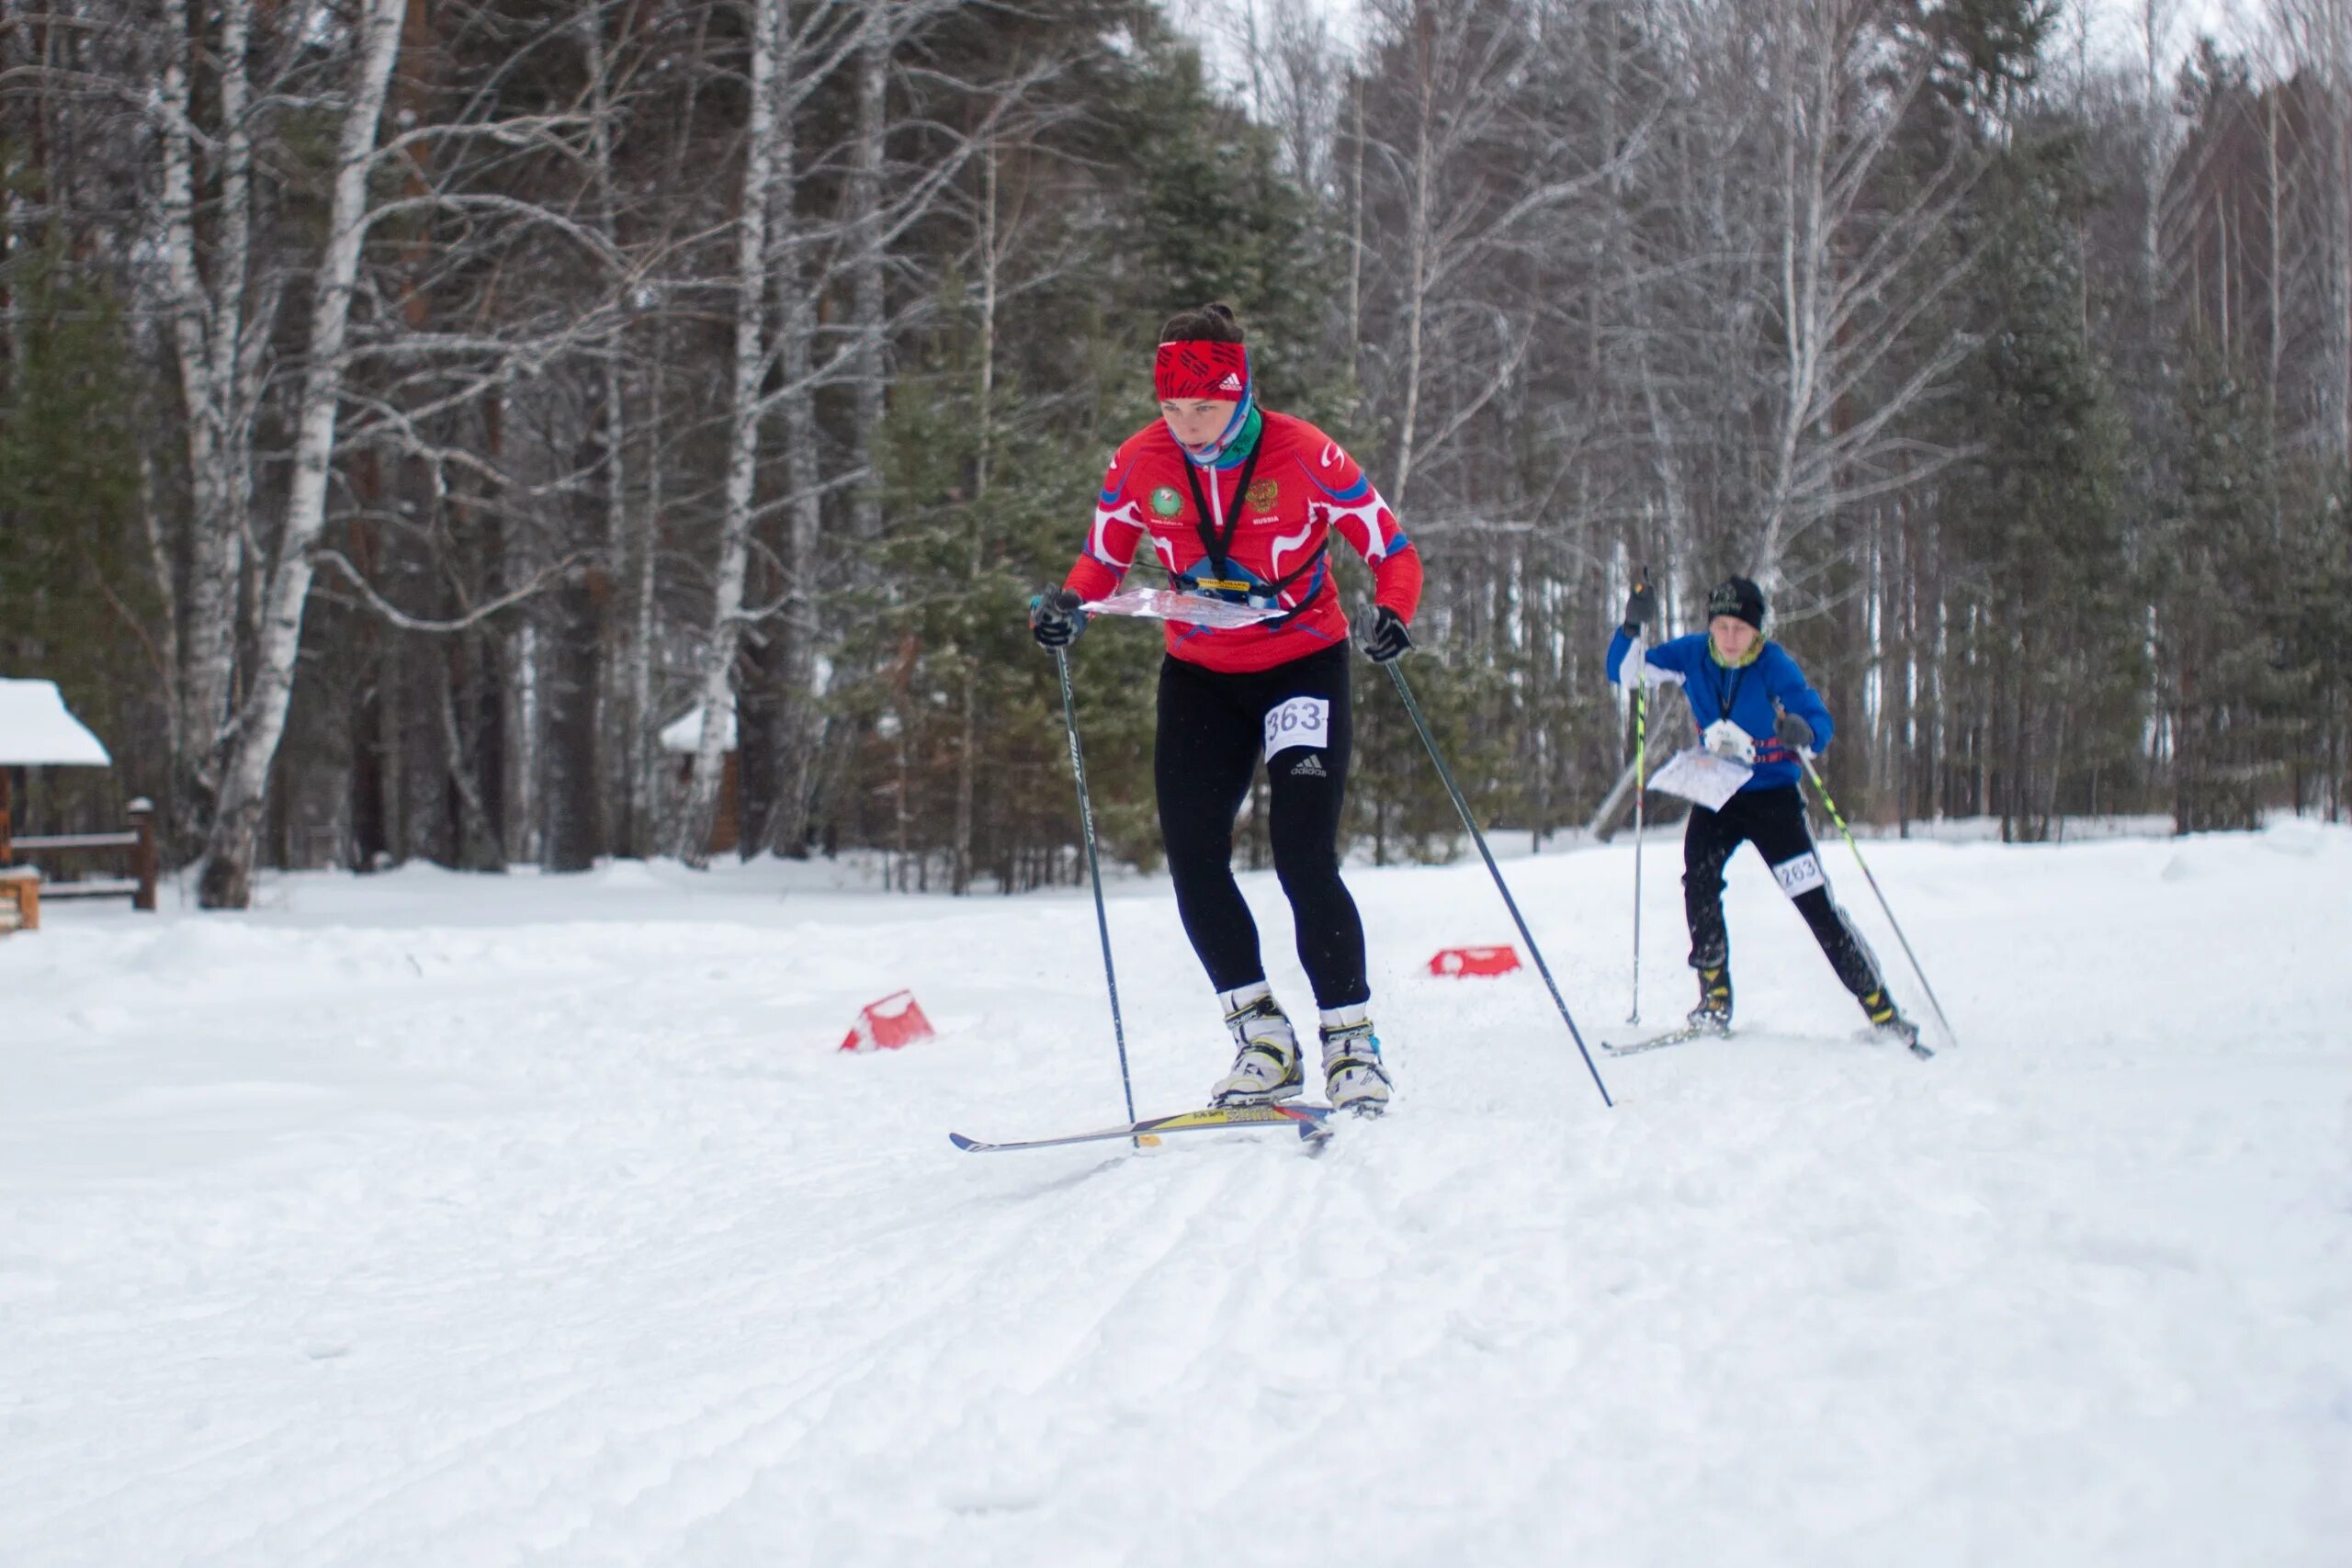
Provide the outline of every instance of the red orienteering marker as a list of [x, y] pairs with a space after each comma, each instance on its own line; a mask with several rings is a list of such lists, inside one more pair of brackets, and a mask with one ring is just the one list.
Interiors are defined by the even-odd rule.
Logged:
[[935, 1031], [910, 989], [901, 989], [862, 1008], [839, 1049], [845, 1052], [900, 1048], [907, 1044], [934, 1037]]
[[1429, 972], [1435, 976], [1458, 977], [1500, 976], [1521, 968], [1521, 961], [1512, 945], [1457, 947], [1441, 950], [1429, 961]]

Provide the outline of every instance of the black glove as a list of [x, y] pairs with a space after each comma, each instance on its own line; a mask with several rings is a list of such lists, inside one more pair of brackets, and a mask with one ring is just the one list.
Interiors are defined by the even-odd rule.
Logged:
[[1638, 636], [1643, 628], [1657, 617], [1657, 603], [1655, 589], [1649, 582], [1649, 571], [1645, 569], [1637, 575], [1627, 602], [1623, 625], [1629, 635]]
[[1385, 605], [1376, 607], [1374, 626], [1364, 637], [1363, 645], [1364, 653], [1374, 664], [1385, 664], [1400, 657], [1413, 646], [1405, 620], [1392, 609]]
[[1080, 607], [1084, 601], [1076, 592], [1064, 588], [1051, 588], [1033, 597], [1030, 603], [1030, 627], [1034, 638], [1041, 648], [1055, 650], [1066, 649], [1080, 635], [1088, 618]]
[[1779, 739], [1788, 746], [1807, 755], [1811, 755], [1815, 738], [1813, 728], [1805, 719], [1792, 712], [1781, 711], [1776, 720], [1775, 732]]

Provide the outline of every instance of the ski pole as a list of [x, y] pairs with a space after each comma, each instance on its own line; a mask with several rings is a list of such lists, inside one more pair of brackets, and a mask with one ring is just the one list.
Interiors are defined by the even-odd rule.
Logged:
[[[1629, 656], [1635, 662], [1634, 687], [1636, 724], [1636, 763], [1634, 781], [1634, 859], [1631, 1009], [1627, 1023], [1639, 1024], [1639, 987], [1641, 913], [1643, 875], [1643, 832], [1645, 822], [1646, 708], [1646, 652], [1639, 639], [1639, 624]], [[1634, 578], [1636, 594], [1646, 590], [1652, 577], [1650, 569], [1644, 565]]]
[[1464, 824], [1469, 831], [1607, 1107], [1614, 1103], [1603, 1083], [1559, 989], [1452, 773], [1411, 693], [1398, 661], [1392, 660], [1385, 666]]
[[1948, 1039], [1955, 1046], [1958, 1039], [1917, 957], [1865, 860], [1854, 836], [1827, 791], [1809, 752], [1801, 750], [1799, 754], [1805, 770], [1831, 818], [1842, 835], [1901, 945]]
[[1632, 1006], [1627, 1023], [1639, 1024], [1639, 988], [1644, 797], [1645, 786], [1645, 680], [1642, 670], [1636, 670], [1634, 687], [1636, 727], [1636, 765], [1634, 782], [1634, 889], [1632, 987]]
[[1128, 1122], [1136, 1120], [1098, 859], [1096, 837], [1075, 713], [1073, 693], [1065, 649], [1054, 649], [1065, 713], [1067, 735], [1075, 780], [1116, 1045]]

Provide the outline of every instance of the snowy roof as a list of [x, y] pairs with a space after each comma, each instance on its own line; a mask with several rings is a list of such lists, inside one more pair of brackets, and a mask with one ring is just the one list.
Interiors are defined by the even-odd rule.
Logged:
[[111, 766], [111, 757], [97, 738], [69, 712], [54, 682], [0, 678], [0, 765]]
[[[662, 730], [659, 739], [662, 749], [668, 752], [691, 755], [699, 750], [704, 709], [698, 705]], [[737, 737], [734, 715], [730, 712], [726, 717], [723, 727], [722, 751], [737, 749]]]

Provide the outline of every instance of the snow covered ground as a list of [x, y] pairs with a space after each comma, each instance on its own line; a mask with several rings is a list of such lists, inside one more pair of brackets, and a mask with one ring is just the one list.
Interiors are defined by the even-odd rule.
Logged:
[[[1739, 862], [1730, 900], [1744, 1036], [1600, 1064], [1620, 1106], [1605, 1111], [1534, 977], [1441, 981], [1419, 971], [1436, 946], [1511, 938], [1481, 867], [1356, 872], [1399, 1101], [1385, 1123], [1344, 1125], [1322, 1156], [1263, 1134], [996, 1156], [957, 1155], [945, 1133], [1018, 1138], [1118, 1121], [1120, 1096], [1085, 894], [960, 901], [810, 888], [795, 869], [620, 865], [580, 879], [293, 876], [251, 918], [58, 907], [41, 935], [0, 942], [0, 1562], [35, 1565], [956, 1564], [2335, 1564], [2352, 1551], [2352, 832], [2289, 822], [2257, 836], [2020, 848], [1914, 840], [1869, 850], [1962, 1037], [1932, 1064], [1854, 1039], [1855, 1014], [1759, 864]], [[1110, 909], [1141, 1111], [1196, 1103], [1226, 1054], [1162, 881], [1122, 883]], [[1629, 849], [1510, 862], [1517, 891], [1589, 1037], [1627, 1037]], [[1648, 849], [1644, 1019], [1662, 1025], [1687, 1005], [1672, 840]], [[856, 1005], [910, 985], [943, 1034], [900, 1054], [837, 1054]], [[1306, 1007], [1277, 888], [1249, 879], [1283, 996]], [[1840, 847], [1825, 852], [1842, 900], [1901, 973], [1869, 893]]]

